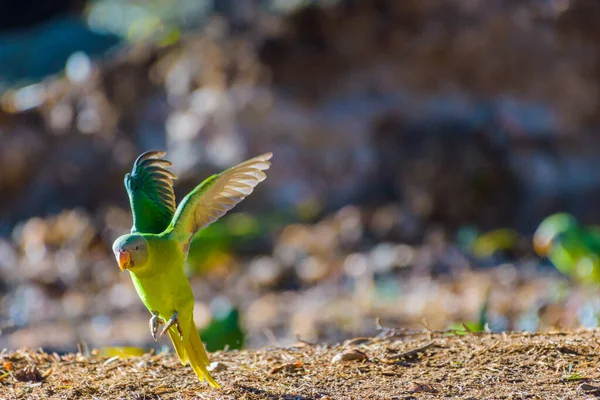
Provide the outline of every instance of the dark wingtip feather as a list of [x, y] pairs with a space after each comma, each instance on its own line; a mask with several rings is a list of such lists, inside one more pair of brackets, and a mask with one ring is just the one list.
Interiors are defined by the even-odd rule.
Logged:
[[170, 163], [165, 160], [161, 160], [160, 157], [166, 156], [166, 152], [162, 151], [147, 151], [143, 153], [135, 160], [132, 171], [134, 174], [137, 168], [142, 168], [149, 164], [158, 163], [159, 165], [162, 163]]
[[166, 155], [166, 152], [162, 151], [153, 150], [151, 151], [147, 151], [141, 154], [136, 160], [134, 164], [134, 166], [138, 165], [141, 162], [147, 159], [152, 158], [158, 158], [162, 157]]
[[150, 177], [152, 184], [148, 189], [154, 192], [153, 194], [147, 193], [149, 195], [156, 195], [159, 201], [173, 214], [176, 208], [174, 192], [172, 186], [172, 181], [178, 177], [175, 174], [165, 168], [173, 165], [168, 161], [160, 158], [167, 154], [163, 151], [148, 151], [141, 154], [135, 161], [132, 169], [131, 176], [136, 178], [139, 177], [143, 182]]

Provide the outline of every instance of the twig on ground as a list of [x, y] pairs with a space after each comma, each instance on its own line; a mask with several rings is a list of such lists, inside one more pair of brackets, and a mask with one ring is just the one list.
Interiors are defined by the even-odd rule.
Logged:
[[435, 341], [432, 341], [420, 347], [412, 349], [396, 355], [390, 357], [391, 360], [397, 360], [402, 359], [411, 358], [415, 356], [420, 353], [422, 353], [426, 350], [434, 345], [435, 345]]

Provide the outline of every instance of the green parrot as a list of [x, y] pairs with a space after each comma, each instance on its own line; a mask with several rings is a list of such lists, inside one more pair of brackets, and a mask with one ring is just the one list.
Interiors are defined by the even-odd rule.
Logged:
[[237, 308], [231, 307], [223, 316], [214, 316], [209, 324], [200, 331], [201, 335], [204, 339], [208, 351], [217, 351], [227, 348], [231, 350], [240, 349], [244, 346], [245, 335], [240, 324], [240, 315]]
[[545, 218], [536, 231], [533, 240], [534, 248], [537, 254], [543, 257], [548, 257], [554, 266], [562, 273], [584, 283], [600, 283], [600, 227], [586, 227], [580, 226], [574, 216], [566, 213], [558, 213]]
[[[171, 162], [161, 159], [166, 152], [150, 151], [139, 156], [135, 162], [132, 171], [125, 176], [125, 184], [133, 214], [133, 226], [130, 233], [120, 237], [113, 243], [113, 251], [121, 269], [129, 272], [138, 295], [152, 315], [150, 319], [150, 329], [153, 339], [168, 333], [178, 356], [184, 366], [188, 361], [201, 382], [205, 380], [213, 387], [220, 387], [207, 370], [209, 363], [207, 355], [193, 319], [194, 299], [190, 284], [184, 272], [184, 263], [189, 249], [189, 245], [195, 233], [218, 219], [249, 195], [257, 185], [266, 178], [265, 172], [270, 166], [271, 153], [267, 153], [244, 162], [219, 174], [212, 175], [190, 192], [176, 208], [173, 186], [174, 174], [165, 168], [171, 166]], [[159, 334], [159, 325], [164, 326]]]

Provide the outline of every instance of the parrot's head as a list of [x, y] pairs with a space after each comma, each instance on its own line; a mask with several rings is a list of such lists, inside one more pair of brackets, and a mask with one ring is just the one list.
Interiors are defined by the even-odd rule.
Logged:
[[133, 233], [121, 236], [113, 243], [113, 251], [117, 260], [121, 270], [134, 270], [143, 267], [146, 263], [148, 259], [148, 242], [142, 235]]
[[552, 249], [552, 247], [555, 241], [561, 234], [577, 228], [578, 224], [574, 216], [566, 213], [557, 213], [545, 218], [536, 231], [534, 235], [533, 243], [536, 253], [542, 257], [546, 257]]

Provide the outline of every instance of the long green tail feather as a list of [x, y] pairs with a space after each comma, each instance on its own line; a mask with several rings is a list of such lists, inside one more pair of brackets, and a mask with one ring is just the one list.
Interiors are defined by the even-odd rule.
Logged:
[[177, 333], [169, 330], [169, 335], [174, 345], [177, 354], [183, 365], [186, 365], [188, 361], [200, 381], [207, 381], [209, 385], [215, 388], [220, 388], [220, 385], [216, 382], [207, 369], [209, 365], [208, 356], [198, 333], [197, 327], [193, 323], [189, 333], [189, 337], [183, 341], [181, 341]]
[[171, 330], [169, 330], [168, 333], [171, 340], [174, 346], [176, 353], [178, 356], [183, 366], [186, 366], [188, 361], [187, 353], [186, 352], [183, 343], [179, 337], [178, 333], [175, 333]]
[[220, 386], [212, 377], [207, 369], [209, 365], [208, 356], [198, 333], [198, 330], [193, 323], [190, 332], [190, 340], [185, 345], [190, 364], [198, 377], [201, 380], [205, 379], [212, 387], [219, 388]]

